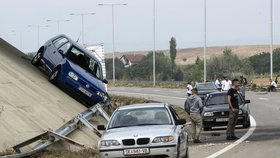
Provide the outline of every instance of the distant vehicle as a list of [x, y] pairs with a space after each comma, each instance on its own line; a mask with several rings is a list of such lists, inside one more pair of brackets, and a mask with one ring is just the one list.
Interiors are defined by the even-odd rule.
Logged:
[[180, 119], [172, 107], [167, 104], [161, 103], [152, 103], [148, 104], [142, 104], [126, 106], [118, 108], [112, 115], [106, 129], [104, 125], [99, 125], [98, 130], [105, 130], [101, 139], [98, 144], [100, 155], [101, 158], [133, 157], [163, 157], [174, 158], [189, 157], [188, 146], [188, 136], [183, 129], [184, 124], [186, 123], [186, 119]]
[[[203, 120], [203, 124], [204, 130], [210, 130], [212, 127], [227, 126], [229, 117], [229, 105], [227, 101], [227, 92], [223, 91], [221, 92], [216, 92], [209, 94], [205, 103], [202, 114]], [[239, 111], [237, 125], [242, 125], [244, 129], [245, 128], [249, 128], [250, 126], [250, 111], [249, 106], [250, 100], [244, 100], [240, 93], [238, 93], [239, 109]]]
[[199, 83], [196, 83], [195, 88], [199, 89], [198, 90], [198, 96], [200, 96], [203, 102], [204, 102], [208, 94], [212, 93], [213, 92], [219, 91], [214, 82], [203, 82]]
[[105, 85], [109, 82], [103, 78], [102, 70], [100, 61], [94, 56], [94, 54], [85, 49], [81, 46], [64, 35], [59, 35], [47, 41], [38, 51], [31, 61], [32, 64], [37, 67], [42, 66], [49, 76], [49, 81], [55, 84], [62, 86], [66, 88], [72, 92], [88, 105], [93, 105], [99, 102], [108, 100], [108, 95], [105, 89]]

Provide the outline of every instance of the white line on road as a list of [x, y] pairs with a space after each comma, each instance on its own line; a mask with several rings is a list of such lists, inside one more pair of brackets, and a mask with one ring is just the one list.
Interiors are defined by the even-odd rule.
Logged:
[[266, 98], [257, 98], [260, 100], [265, 100], [266, 101], [270, 99]]
[[249, 137], [252, 135], [256, 128], [256, 122], [254, 118], [250, 115], [251, 126], [250, 128], [245, 135], [244, 135], [239, 139], [232, 144], [217, 152], [207, 157], [208, 158], [215, 158], [220, 155], [228, 151], [238, 145], [244, 141]]

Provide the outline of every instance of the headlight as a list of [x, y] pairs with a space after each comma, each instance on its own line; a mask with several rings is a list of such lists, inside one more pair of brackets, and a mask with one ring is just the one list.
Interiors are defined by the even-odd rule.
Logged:
[[174, 137], [172, 136], [161, 136], [163, 137], [158, 137], [154, 138], [153, 143], [161, 143], [170, 142], [174, 140]]
[[68, 76], [72, 78], [73, 80], [78, 81], [78, 77], [75, 73], [70, 71], [68, 74]]
[[121, 144], [116, 140], [101, 140], [100, 142], [100, 146], [106, 146], [104, 147], [114, 146], [118, 146]]
[[102, 98], [104, 98], [106, 96], [103, 92], [97, 91], [97, 93], [96, 94]]
[[239, 115], [243, 114], [243, 111], [242, 110], [239, 110], [238, 114], [241, 114]]
[[214, 113], [212, 112], [206, 112], [205, 111], [204, 116], [214, 116]]

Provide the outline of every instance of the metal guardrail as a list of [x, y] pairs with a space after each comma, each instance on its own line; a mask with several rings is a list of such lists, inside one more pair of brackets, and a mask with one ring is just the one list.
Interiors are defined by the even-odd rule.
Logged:
[[[104, 103], [99, 103], [95, 105], [94, 105], [83, 112], [78, 114], [75, 118], [67, 122], [55, 131], [56, 132], [48, 131], [44, 132], [44, 133], [25, 141], [14, 146], [13, 147], [13, 148], [16, 152], [16, 154], [3, 156], [0, 158], [19, 158], [29, 156], [37, 153], [42, 151], [48, 147], [61, 140], [65, 141], [72, 144], [82, 147], [86, 146], [69, 138], [66, 136], [73, 132], [77, 129], [84, 125], [94, 132], [94, 133], [100, 137], [101, 135], [97, 129], [96, 125], [94, 125], [89, 122], [92, 117], [98, 112], [108, 121], [109, 120], [109, 116], [105, 111], [103, 108], [106, 104]], [[26, 151], [22, 152], [21, 150], [22, 148], [32, 144], [36, 142], [38, 142], [30, 151]]]

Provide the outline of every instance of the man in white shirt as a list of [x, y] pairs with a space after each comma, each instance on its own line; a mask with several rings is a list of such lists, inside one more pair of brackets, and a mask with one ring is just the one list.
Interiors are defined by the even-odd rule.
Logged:
[[273, 91], [277, 88], [277, 86], [276, 82], [271, 79], [269, 79], [269, 82], [270, 84], [268, 88], [268, 92]]
[[218, 78], [217, 78], [215, 82], [216, 87], [219, 88], [220, 88], [221, 84]]
[[188, 96], [192, 95], [192, 91], [193, 87], [191, 84], [191, 82], [188, 82], [187, 89], [187, 94]]
[[232, 84], [231, 80], [229, 80], [227, 76], [225, 76], [223, 81], [221, 82], [222, 86], [222, 90], [225, 91], [227, 91], [231, 88]]

